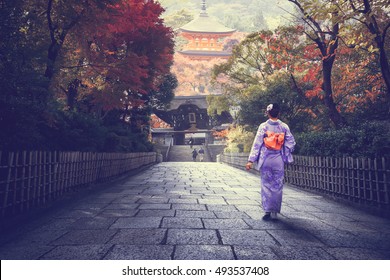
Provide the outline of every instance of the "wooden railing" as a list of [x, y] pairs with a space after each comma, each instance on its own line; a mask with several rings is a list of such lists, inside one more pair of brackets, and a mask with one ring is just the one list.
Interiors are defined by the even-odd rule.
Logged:
[[158, 160], [157, 154], [153, 152], [149, 153], [101, 153], [79, 152], [58, 152], [42, 151], [20, 152], [0, 152], [0, 217], [11, 216], [20, 213], [25, 212], [34, 207], [40, 206], [59, 197], [68, 192], [89, 184], [102, 182], [121, 175], [146, 165], [154, 163]]
[[[285, 169], [285, 181], [290, 184], [300, 188], [317, 192], [333, 198], [339, 199], [361, 205], [370, 206], [378, 210], [390, 213], [390, 158], [376, 158], [378, 159], [342, 157], [344, 158], [320, 157], [298, 156], [294, 155], [294, 163], [287, 165]], [[248, 158], [248, 153], [219, 154], [219, 161], [241, 169], [243, 170]]]

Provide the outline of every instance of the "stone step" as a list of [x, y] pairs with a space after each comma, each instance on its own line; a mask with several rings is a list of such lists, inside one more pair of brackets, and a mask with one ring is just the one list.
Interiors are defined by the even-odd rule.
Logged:
[[[193, 146], [192, 150], [189, 145], [175, 145], [173, 146], [172, 146], [169, 153], [168, 160], [170, 162], [191, 162], [193, 161], [192, 156], [192, 152], [195, 147], [198, 151], [200, 148], [200, 146]], [[205, 152], [204, 157], [204, 162], [210, 162], [207, 152]], [[196, 160], [199, 161], [199, 155]]]

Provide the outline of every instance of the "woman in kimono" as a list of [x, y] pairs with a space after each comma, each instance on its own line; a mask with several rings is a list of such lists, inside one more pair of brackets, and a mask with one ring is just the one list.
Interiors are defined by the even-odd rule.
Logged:
[[[293, 160], [291, 152], [292, 152], [296, 143], [294, 138], [287, 124], [278, 119], [279, 111], [280, 110], [278, 104], [271, 104], [267, 106], [266, 113], [269, 119], [258, 127], [257, 133], [253, 143], [246, 167], [247, 171], [253, 168], [260, 171], [261, 183], [261, 192], [262, 206], [265, 213], [262, 220], [276, 219], [277, 213], [280, 213], [282, 201], [282, 193], [284, 177], [284, 163], [291, 163]], [[267, 141], [268, 141], [267, 135], [276, 135], [281, 135], [281, 144], [276, 147], [270, 147]]]

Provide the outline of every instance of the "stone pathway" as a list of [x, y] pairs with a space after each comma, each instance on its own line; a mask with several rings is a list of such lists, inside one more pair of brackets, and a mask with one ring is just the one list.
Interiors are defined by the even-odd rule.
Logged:
[[[198, 152], [201, 147], [200, 145], [194, 145], [192, 149], [191, 149], [189, 145], [175, 145], [171, 147], [171, 148], [168, 161], [171, 162], [193, 162], [192, 153], [193, 149], [196, 149]], [[205, 151], [203, 162], [211, 162], [211, 161], [207, 153]], [[197, 162], [200, 162], [200, 156], [198, 155], [196, 159]]]
[[321, 259], [390, 259], [390, 220], [380, 218], [326, 199], [321, 196], [305, 192], [286, 186], [284, 192], [284, 200], [279, 221], [267, 222], [261, 220], [262, 214], [259, 192], [259, 179], [256, 175], [219, 163], [164, 162], [150, 168], [142, 173], [129, 178], [125, 182], [114, 184], [80, 199], [76, 199], [64, 207], [43, 215], [23, 226], [1, 235], [0, 255], [1, 259], [103, 259], [111, 260], [150, 259], [211, 259], [215, 260], [244, 259]]

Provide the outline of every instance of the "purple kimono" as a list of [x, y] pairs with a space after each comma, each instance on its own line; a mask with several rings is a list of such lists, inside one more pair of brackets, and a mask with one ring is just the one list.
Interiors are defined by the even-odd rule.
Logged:
[[[282, 200], [282, 194], [284, 175], [284, 163], [291, 163], [293, 160], [291, 152], [293, 151], [295, 144], [295, 140], [289, 129], [288, 125], [279, 120], [273, 121], [269, 119], [269, 120], [261, 124], [257, 131], [248, 160], [254, 163], [254, 169], [260, 170], [261, 182], [261, 191], [262, 205], [265, 212], [273, 212], [280, 213]], [[285, 132], [284, 145], [280, 151], [271, 150], [265, 147], [263, 140], [266, 131], [271, 131], [277, 133]]]

